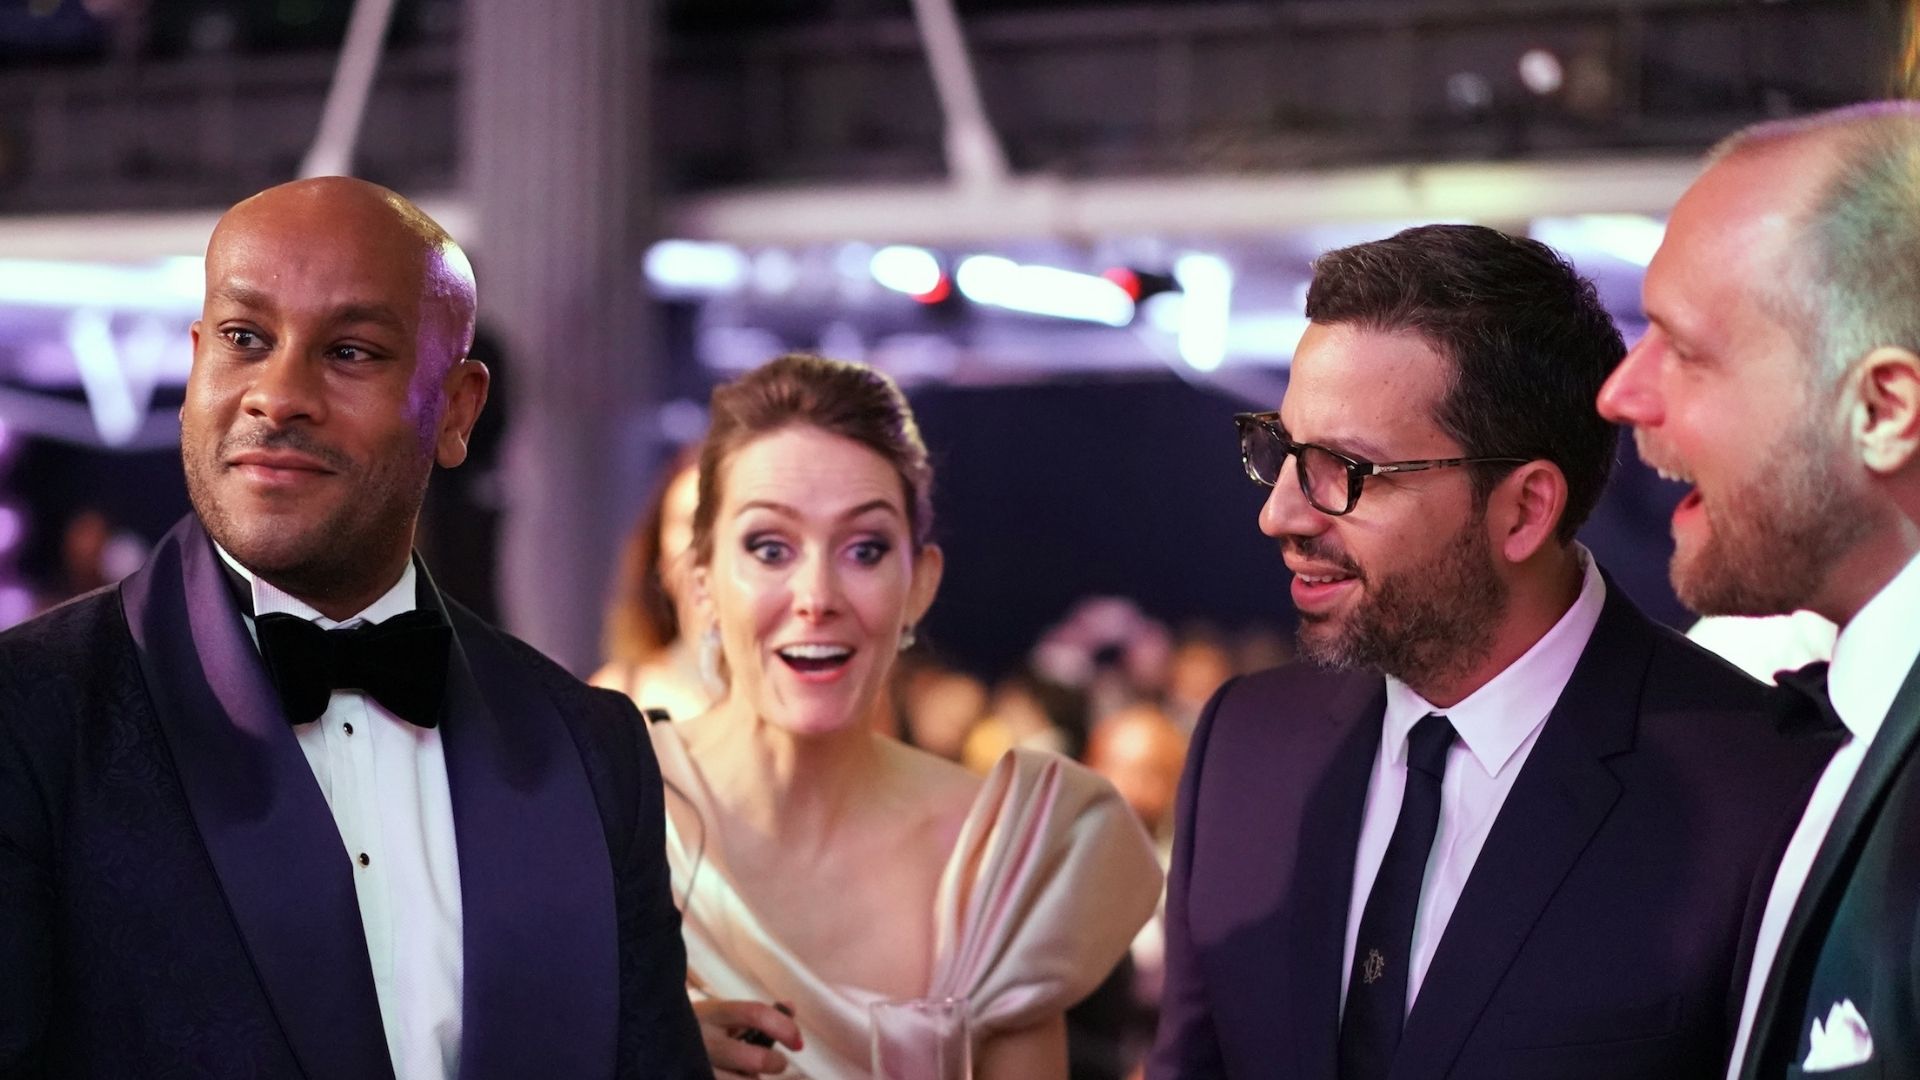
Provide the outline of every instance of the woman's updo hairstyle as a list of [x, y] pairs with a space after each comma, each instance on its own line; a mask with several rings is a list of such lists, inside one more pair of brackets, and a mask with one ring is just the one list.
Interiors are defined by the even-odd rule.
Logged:
[[757, 439], [790, 427], [808, 426], [852, 440], [882, 456], [900, 476], [910, 531], [916, 549], [928, 544], [932, 530], [932, 470], [919, 430], [904, 395], [889, 376], [864, 364], [792, 352], [776, 358], [712, 391], [708, 433], [700, 451], [699, 503], [694, 520], [693, 550], [698, 564], [709, 565], [713, 552], [713, 531], [720, 500], [720, 474], [730, 455]]

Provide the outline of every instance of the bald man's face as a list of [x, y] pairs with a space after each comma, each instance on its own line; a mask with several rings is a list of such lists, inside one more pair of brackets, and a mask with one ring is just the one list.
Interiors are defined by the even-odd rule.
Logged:
[[202, 317], [193, 327], [194, 360], [182, 412], [182, 453], [191, 501], [212, 537], [250, 569], [311, 602], [331, 596], [358, 596], [370, 574], [390, 585], [407, 558], [416, 517], [433, 464], [458, 465], [487, 388], [484, 368], [462, 361], [466, 325], [458, 310], [429, 286], [439, 266], [435, 252], [381, 204], [362, 199], [269, 194], [235, 207], [217, 230], [207, 260], [207, 291]]
[[1676, 205], [1662, 243], [1645, 276], [1643, 292], [1649, 327], [1604, 385], [1597, 404], [1608, 420], [1632, 425], [1641, 459], [1691, 488], [1673, 511], [1671, 579], [1680, 600], [1700, 614], [1769, 615], [1813, 604], [1828, 588], [1826, 577], [1871, 521], [1846, 465], [1842, 425], [1833, 403], [1816, 383], [1811, 330], [1792, 314], [1781, 289], [1794, 281], [1789, 259], [1803, 240], [1799, 221], [1828, 169], [1817, 145], [1802, 142], [1750, 151], [1712, 165]]

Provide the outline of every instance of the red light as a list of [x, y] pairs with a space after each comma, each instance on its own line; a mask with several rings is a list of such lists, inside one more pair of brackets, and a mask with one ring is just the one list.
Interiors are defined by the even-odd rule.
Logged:
[[912, 298], [919, 303], [931, 306], [940, 303], [948, 298], [952, 292], [952, 284], [948, 275], [942, 273], [933, 287], [925, 292], [914, 294]]
[[1126, 267], [1116, 267], [1105, 270], [1101, 276], [1118, 286], [1133, 300], [1137, 302], [1141, 299], [1142, 288], [1138, 274]]

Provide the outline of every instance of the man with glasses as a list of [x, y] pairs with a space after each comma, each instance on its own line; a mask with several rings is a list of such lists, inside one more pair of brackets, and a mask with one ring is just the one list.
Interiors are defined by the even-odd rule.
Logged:
[[1236, 417], [1244, 468], [1271, 491], [1258, 519], [1292, 572], [1302, 663], [1247, 677], [1221, 688], [1196, 728], [1180, 796], [1169, 899], [1167, 988], [1150, 1077], [1673, 1079], [1711, 1074], [1732, 1044], [1736, 959], [1751, 939], [1768, 876], [1830, 743], [1780, 730], [1762, 686], [1645, 617], [1602, 574], [1573, 536], [1599, 498], [1615, 454], [1616, 430], [1593, 412], [1592, 397], [1625, 349], [1590, 285], [1543, 245], [1474, 226], [1427, 226], [1321, 257], [1282, 409]]
[[1920, 569], [1920, 186], [1920, 103], [1873, 104], [1741, 132], [1710, 155], [1710, 166], [1679, 201], [1642, 287], [1649, 330], [1607, 382], [1598, 400], [1604, 415], [1632, 425], [1643, 458], [1691, 486], [1673, 513], [1672, 581], [1682, 601], [1703, 614], [1767, 615], [1809, 609], [1840, 626], [1830, 668], [1801, 678], [1844, 741], [1821, 776], [1770, 886], [1741, 1005], [1739, 1037], [1726, 1077], [1916, 1077], [1920, 1075]]

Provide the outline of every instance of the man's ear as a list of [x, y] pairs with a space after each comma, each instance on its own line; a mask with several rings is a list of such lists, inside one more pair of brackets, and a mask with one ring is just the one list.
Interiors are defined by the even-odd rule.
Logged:
[[1522, 465], [1502, 479], [1489, 496], [1488, 525], [1498, 550], [1506, 561], [1515, 564], [1527, 561], [1553, 540], [1566, 508], [1568, 492], [1565, 476], [1556, 464], [1545, 460], [1533, 460]]
[[1912, 464], [1920, 453], [1920, 356], [1903, 348], [1881, 347], [1868, 354], [1859, 367], [1857, 378], [1858, 400], [1850, 410], [1850, 434], [1867, 469], [1881, 476], [1897, 474]]
[[917, 624], [923, 620], [937, 594], [944, 572], [944, 553], [938, 544], [929, 543], [914, 553], [913, 579], [911, 583], [907, 614], [910, 623]]
[[[197, 319], [190, 325], [189, 332], [193, 366], [198, 366], [204, 320]], [[177, 412], [177, 416], [184, 424], [184, 415], [186, 407], [184, 399]]]
[[442, 391], [446, 404], [436, 438], [435, 454], [437, 463], [443, 468], [454, 468], [465, 461], [471, 432], [487, 399], [490, 381], [488, 369], [479, 361], [463, 358], [451, 366], [442, 381]]

